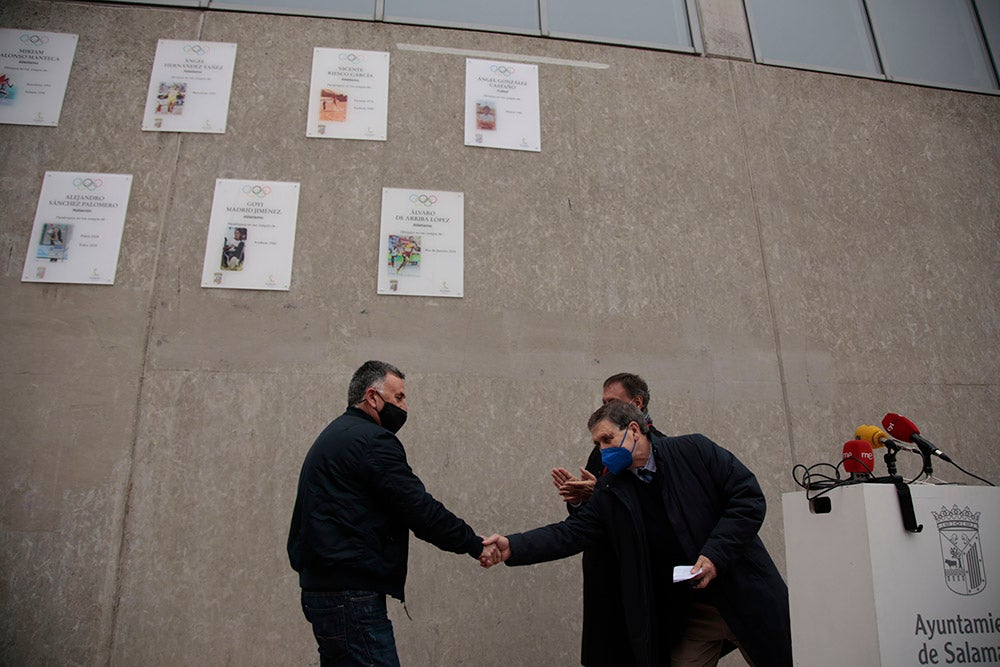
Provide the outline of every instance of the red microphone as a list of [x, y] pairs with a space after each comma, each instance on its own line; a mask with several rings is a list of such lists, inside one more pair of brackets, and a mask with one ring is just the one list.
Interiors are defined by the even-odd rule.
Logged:
[[901, 415], [893, 413], [887, 413], [882, 421], [883, 428], [893, 437], [908, 442], [912, 442], [911, 438], [915, 434], [919, 434], [919, 430], [913, 422]]
[[937, 456], [947, 462], [952, 462], [949, 456], [944, 453], [929, 441], [922, 437], [919, 430], [915, 424], [904, 416], [893, 413], [887, 413], [881, 422], [883, 426], [892, 437], [915, 444], [924, 452]]
[[874, 467], [874, 456], [871, 444], [863, 440], [853, 440], [845, 443], [843, 448], [842, 457], [845, 472], [850, 473], [852, 479], [865, 479], [871, 477]]

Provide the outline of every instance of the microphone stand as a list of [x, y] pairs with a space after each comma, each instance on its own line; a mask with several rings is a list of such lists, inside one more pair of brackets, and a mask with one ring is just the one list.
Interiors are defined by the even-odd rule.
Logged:
[[[893, 484], [896, 490], [900, 506], [904, 528], [907, 532], [920, 533], [924, 526], [917, 523], [911, 493], [903, 478], [897, 473], [896, 458], [899, 448], [894, 442], [888, 440], [885, 444], [887, 451], [884, 458], [889, 476], [884, 480]], [[921, 452], [924, 459], [924, 473], [930, 470], [929, 454], [921, 447]]]
[[932, 464], [931, 462], [932, 452], [929, 448], [918, 441], [916, 443], [922, 457], [923, 467], [921, 475], [924, 479], [929, 480], [934, 479]]
[[890, 477], [897, 477], [896, 455], [899, 450], [899, 448], [894, 441], [885, 441], [886, 453], [883, 458], [886, 464], [888, 473]]

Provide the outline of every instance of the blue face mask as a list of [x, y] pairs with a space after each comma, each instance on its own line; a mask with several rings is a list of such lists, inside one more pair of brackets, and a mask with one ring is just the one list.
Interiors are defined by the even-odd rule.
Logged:
[[610, 474], [617, 474], [631, 467], [633, 460], [634, 444], [632, 450], [628, 450], [622, 447], [629, 432], [629, 428], [626, 428], [621, 443], [616, 447], [609, 447], [601, 450], [601, 459]]

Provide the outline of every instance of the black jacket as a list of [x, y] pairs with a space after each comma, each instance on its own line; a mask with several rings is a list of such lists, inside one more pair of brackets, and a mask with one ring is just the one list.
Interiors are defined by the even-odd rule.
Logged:
[[[610, 543], [602, 542], [589, 546], [582, 554], [583, 594], [583, 613], [581, 639], [581, 664], [587, 667], [629, 667], [636, 663], [628, 653], [624, 655], [620, 648], [628, 642], [627, 626], [625, 622], [618, 562]], [[606, 470], [602, 460], [599, 446], [595, 446], [589, 456], [585, 469], [599, 479], [605, 474]], [[570, 515], [579, 512], [583, 505], [577, 506], [568, 505]]]
[[301, 588], [308, 590], [361, 590], [381, 592], [403, 600], [407, 565], [409, 532], [443, 550], [479, 557], [482, 551], [482, 539], [464, 522], [431, 496], [408, 464], [402, 444], [394, 434], [377, 424], [363, 411], [350, 406], [345, 413], [329, 424], [317, 438], [306, 456], [300, 475], [287, 546], [291, 566], [299, 573]]
[[[702, 435], [662, 437], [651, 435], [654, 454], [665, 475], [664, 501], [668, 517], [688, 562], [693, 564], [701, 553], [713, 561], [719, 574], [704, 591], [710, 603], [716, 606], [755, 664], [779, 667], [792, 664], [787, 588], [757, 534], [765, 515], [765, 500], [755, 477], [734, 455]], [[596, 544], [609, 545], [618, 569], [612, 576], [620, 587], [626, 640], [616, 644], [620, 662], [654, 666], [670, 661], [657, 623], [652, 595], [652, 568], [670, 566], [651, 563], [635, 488], [625, 473], [601, 477], [589, 502], [564, 521], [510, 537], [511, 555], [507, 565], [522, 565], [564, 558]]]

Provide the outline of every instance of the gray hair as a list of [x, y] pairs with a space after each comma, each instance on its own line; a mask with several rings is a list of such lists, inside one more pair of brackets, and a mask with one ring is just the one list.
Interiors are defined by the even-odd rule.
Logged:
[[351, 379], [348, 390], [348, 406], [354, 406], [361, 402], [368, 388], [381, 389], [387, 374], [397, 375], [401, 379], [405, 379], [405, 375], [397, 367], [385, 362], [373, 360], [369, 360], [356, 370]]
[[646, 419], [641, 410], [632, 403], [627, 403], [617, 400], [612, 400], [598, 408], [591, 416], [588, 421], [588, 430], [592, 430], [599, 423], [606, 420], [619, 428], [624, 429], [633, 421], [638, 425], [641, 433], [648, 434], [649, 428]]

